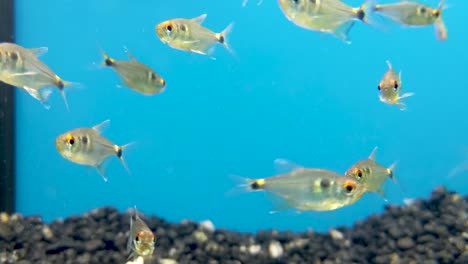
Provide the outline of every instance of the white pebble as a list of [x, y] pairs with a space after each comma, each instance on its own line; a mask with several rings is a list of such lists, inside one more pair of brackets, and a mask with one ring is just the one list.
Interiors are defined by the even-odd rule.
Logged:
[[139, 256], [136, 260], [133, 261], [129, 261], [125, 263], [127, 264], [144, 264], [144, 260], [143, 257]]
[[160, 259], [159, 263], [162, 264], [177, 264], [177, 261], [173, 259], [169, 259], [168, 258], [164, 259]]
[[272, 258], [276, 258], [280, 257], [283, 253], [283, 249], [280, 243], [276, 241], [272, 241], [269, 246], [269, 251], [270, 255]]
[[206, 221], [203, 221], [199, 223], [200, 227], [201, 228], [211, 232], [214, 232], [215, 231], [215, 227], [213, 223], [209, 220], [204, 220]]
[[[256, 244], [252, 245], [250, 245], [249, 248], [249, 253], [253, 255], [258, 254], [260, 252], [261, 248], [261, 246]], [[270, 246], [271, 248], [271, 245]], [[271, 249], [270, 250], [271, 252]]]
[[343, 233], [342, 233], [339, 231], [335, 229], [330, 229], [329, 232], [331, 236], [334, 240], [342, 240], [344, 237]]

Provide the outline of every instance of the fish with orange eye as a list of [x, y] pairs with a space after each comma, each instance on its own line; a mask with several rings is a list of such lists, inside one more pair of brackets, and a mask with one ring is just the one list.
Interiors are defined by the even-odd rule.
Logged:
[[156, 25], [155, 29], [156, 33], [162, 42], [173, 48], [196, 53], [204, 55], [209, 57], [215, 59], [212, 55], [213, 48], [218, 43], [222, 45], [230, 52], [234, 54], [228, 43], [228, 35], [232, 29], [233, 23], [229, 24], [222, 32], [216, 33], [209, 29], [201, 25], [207, 15], [203, 14], [192, 19], [182, 18], [177, 18], [164, 21]]
[[366, 186], [367, 191], [371, 192], [375, 192], [379, 194], [384, 200], [387, 200], [384, 193], [383, 188], [384, 183], [387, 179], [391, 179], [393, 182], [397, 183], [394, 173], [395, 165], [396, 167], [397, 161], [388, 167], [382, 165], [376, 162], [375, 158], [377, 149], [376, 146], [371, 153], [368, 158], [359, 161], [352, 165], [345, 173], [345, 177], [347, 177], [355, 180]]
[[382, 78], [378, 85], [379, 95], [380, 101], [389, 104], [397, 105], [401, 110], [406, 110], [406, 105], [400, 100], [414, 95], [414, 93], [405, 93], [400, 95], [402, 89], [401, 72], [397, 74], [393, 68], [390, 62], [387, 60], [388, 69]]
[[123, 154], [128, 147], [134, 143], [130, 143], [125, 145], [117, 145], [112, 142], [101, 134], [104, 129], [110, 122], [110, 120], [105, 120], [105, 121], [90, 128], [83, 127], [74, 129], [66, 132], [56, 137], [55, 142], [56, 148], [63, 158], [75, 163], [83, 165], [91, 166], [96, 168], [105, 181], [107, 181], [104, 165], [106, 160], [111, 156], [117, 156], [129, 174], [131, 173], [123, 157]]
[[127, 251], [129, 255], [128, 259], [141, 257], [146, 258], [151, 258], [154, 250], [155, 244], [155, 238], [154, 234], [144, 221], [138, 216], [137, 210], [135, 205], [134, 210], [134, 214], [130, 218], [130, 232], [129, 237], [127, 243]]
[[395, 22], [405, 26], [409, 26], [413, 27], [420, 26], [434, 25], [436, 36], [440, 41], [445, 41], [448, 37], [448, 31], [442, 18], [442, 12], [446, 7], [445, 0], [441, 0], [437, 8], [433, 8], [424, 4], [413, 1], [402, 1], [386, 4], [377, 4], [373, 6], [372, 10], [394, 21]]
[[352, 204], [361, 198], [366, 191], [365, 186], [354, 179], [348, 178], [329, 170], [316, 168], [307, 168], [293, 163], [284, 159], [275, 160], [276, 165], [291, 168], [291, 170], [282, 174], [278, 174], [270, 177], [258, 179], [250, 179], [237, 176], [241, 182], [239, 187], [246, 191], [265, 191], [270, 197], [273, 204], [273, 210], [270, 212], [292, 209], [299, 211], [307, 211], [311, 210], [318, 211], [331, 211]]

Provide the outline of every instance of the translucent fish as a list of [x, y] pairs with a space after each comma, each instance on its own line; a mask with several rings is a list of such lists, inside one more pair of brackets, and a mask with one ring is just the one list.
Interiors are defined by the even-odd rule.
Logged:
[[164, 79], [158, 74], [148, 66], [136, 60], [136, 59], [127, 49], [126, 51], [130, 59], [129, 61], [117, 60], [110, 57], [103, 51], [101, 51], [103, 55], [104, 59], [104, 65], [113, 68], [119, 75], [124, 81], [126, 86], [129, 87], [138, 92], [147, 95], [152, 95], [162, 93], [166, 87], [166, 83]]
[[406, 105], [400, 100], [414, 95], [414, 93], [406, 93], [399, 95], [402, 89], [401, 72], [398, 74], [395, 72], [390, 62], [387, 60], [388, 69], [384, 75], [379, 83], [378, 87], [379, 93], [379, 97], [380, 101], [389, 104], [393, 104], [398, 106], [402, 110], [406, 110]]
[[[306, 211], [310, 210], [321, 211], [328, 211], [337, 209], [352, 204], [362, 197], [366, 190], [365, 186], [353, 179], [344, 177], [332, 171], [322, 169], [300, 167], [288, 173], [261, 179], [253, 179], [243, 178], [239, 187], [246, 191], [265, 191], [277, 200], [273, 201], [274, 211], [284, 210], [293, 208], [299, 211]], [[297, 166], [297, 164], [287, 166], [292, 168]]]
[[39, 56], [47, 52], [47, 47], [27, 49], [13, 43], [0, 43], [0, 80], [6, 83], [23, 89], [28, 92], [31, 96], [38, 100], [49, 110], [50, 106], [47, 101], [51, 92], [48, 88], [54, 86], [58, 88], [64, 100], [67, 110], [69, 109], [64, 91], [64, 87], [70, 86], [73, 83], [63, 80], [51, 70], [48, 66], [38, 59]]
[[129, 253], [128, 259], [140, 257], [147, 258], [152, 256], [154, 250], [155, 244], [155, 238], [154, 234], [151, 230], [146, 224], [138, 215], [136, 205], [134, 208], [134, 214], [130, 218], [130, 228], [129, 237], [127, 243], [127, 253]]
[[391, 165], [388, 168], [376, 162], [375, 158], [377, 147], [375, 147], [372, 152], [367, 159], [360, 160], [354, 164], [345, 172], [345, 176], [353, 179], [365, 185], [367, 190], [367, 191], [374, 192], [378, 193], [383, 199], [387, 201], [385, 194], [383, 190], [383, 186], [385, 181], [390, 178], [396, 183], [397, 183], [396, 179], [394, 175], [394, 170], [397, 163], [396, 162]]
[[58, 151], [64, 158], [76, 163], [95, 167], [106, 182], [108, 177], [105, 174], [104, 161], [111, 156], [117, 156], [129, 174], [131, 173], [123, 157], [123, 153], [132, 143], [121, 146], [116, 145], [106, 138], [101, 135], [101, 133], [105, 126], [109, 125], [110, 120], [107, 120], [91, 128], [79, 128], [72, 130], [60, 135], [56, 138], [55, 144]]
[[445, 1], [441, 0], [439, 4], [438, 8], [433, 8], [424, 4], [412, 1], [403, 1], [387, 4], [383, 4], [381, 5], [377, 4], [372, 7], [373, 11], [377, 12], [383, 16], [387, 17], [395, 22], [405, 26], [419, 26], [434, 25], [436, 36], [440, 41], [444, 41], [447, 39], [448, 35], [447, 29], [442, 18], [442, 11], [446, 8]]
[[207, 15], [203, 14], [198, 17], [190, 19], [178, 18], [165, 21], [158, 24], [155, 29], [156, 33], [162, 42], [173, 48], [205, 55], [213, 59], [216, 59], [211, 55], [215, 45], [218, 43], [222, 44], [228, 51], [234, 54], [228, 43], [228, 35], [232, 29], [234, 24], [232, 23], [227, 26], [222, 32], [216, 33], [201, 25]]
[[368, 0], [358, 8], [354, 8], [338, 0], [323, 0], [319, 1], [301, 0], [279, 0], [280, 7], [286, 17], [291, 21], [300, 27], [333, 35], [349, 44], [349, 32], [354, 25], [355, 21], [362, 21], [365, 23], [370, 24], [365, 13], [368, 6]]

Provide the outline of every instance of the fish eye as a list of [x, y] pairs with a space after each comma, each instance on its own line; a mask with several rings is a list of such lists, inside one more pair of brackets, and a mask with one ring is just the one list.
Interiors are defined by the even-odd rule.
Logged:
[[170, 23], [168, 23], [165, 27], [167, 32], [171, 32], [173, 28], [172, 24]]
[[297, 4], [299, 3], [299, 0], [293, 0], [294, 3]]
[[394, 81], [394, 88], [395, 90], [398, 89], [399, 86], [397, 81]]
[[69, 145], [73, 146], [75, 142], [75, 140], [74, 136], [70, 135], [67, 135], [66, 137], [66, 141]]
[[343, 186], [347, 192], [347, 193], [351, 193], [355, 188], [356, 187], [354, 183], [350, 181], [346, 181]]
[[381, 89], [381, 85], [379, 83], [378, 88], [379, 92]]
[[359, 180], [360, 179], [361, 179], [363, 175], [363, 173], [361, 169], [355, 169], [355, 174]]

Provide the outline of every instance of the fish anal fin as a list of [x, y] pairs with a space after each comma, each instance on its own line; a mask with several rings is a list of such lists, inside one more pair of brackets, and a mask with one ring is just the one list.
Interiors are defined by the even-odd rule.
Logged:
[[47, 102], [49, 97], [52, 92], [53, 91], [47, 88], [42, 88], [38, 89], [27, 87], [26, 86], [22, 88], [27, 91], [30, 95], [36, 99], [41, 102], [46, 109], [50, 109], [50, 104]]
[[99, 173], [102, 177], [105, 182], [109, 181], [108, 180], [107, 176], [106, 175], [106, 170], [108, 162], [104, 160], [105, 161], [103, 161], [95, 166], [95, 167]]

